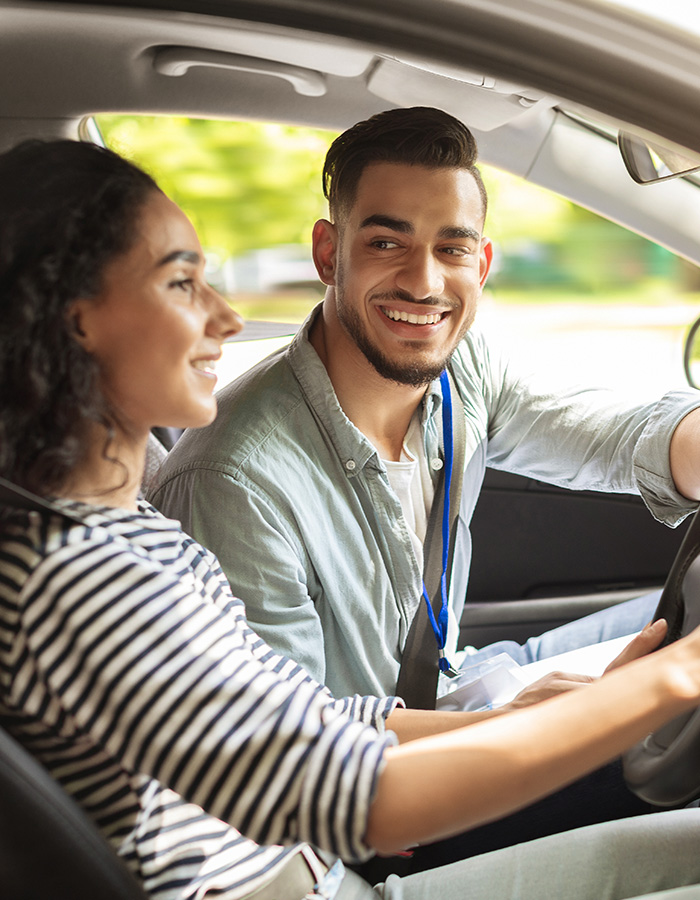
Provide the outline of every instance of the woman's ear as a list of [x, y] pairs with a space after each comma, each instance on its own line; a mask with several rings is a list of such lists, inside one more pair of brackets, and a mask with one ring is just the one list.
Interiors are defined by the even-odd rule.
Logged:
[[336, 258], [337, 244], [337, 227], [325, 218], [316, 222], [313, 228], [312, 237], [313, 260], [320, 279], [327, 286], [335, 285]]
[[86, 305], [92, 301], [81, 299], [73, 302], [68, 309], [66, 316], [72, 334], [75, 340], [88, 352], [90, 352], [90, 341], [85, 322], [86, 316]]

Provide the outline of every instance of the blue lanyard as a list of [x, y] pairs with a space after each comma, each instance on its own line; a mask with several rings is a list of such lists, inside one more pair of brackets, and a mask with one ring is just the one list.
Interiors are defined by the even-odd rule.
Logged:
[[453, 669], [445, 655], [445, 648], [448, 626], [448, 608], [447, 571], [449, 547], [450, 511], [450, 489], [452, 476], [453, 460], [452, 398], [448, 375], [445, 369], [440, 376], [442, 399], [442, 414], [444, 457], [444, 496], [442, 530], [442, 571], [440, 584], [441, 594], [441, 606], [437, 621], [424, 583], [423, 586], [423, 597], [426, 603], [428, 615], [438, 645], [439, 663], [440, 671], [452, 677], [458, 673]]

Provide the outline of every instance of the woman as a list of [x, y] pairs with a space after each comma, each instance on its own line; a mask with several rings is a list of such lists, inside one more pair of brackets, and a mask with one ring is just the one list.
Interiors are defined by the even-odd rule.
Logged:
[[[304, 841], [348, 859], [364, 859], [375, 849], [388, 853], [449, 835], [513, 810], [601, 765], [664, 721], [696, 705], [700, 697], [700, 635], [625, 666], [590, 687], [464, 728], [475, 716], [403, 710], [396, 698], [333, 698], [295, 665], [274, 653], [247, 628], [242, 602], [233, 598], [214, 557], [137, 496], [151, 427], [197, 427], [209, 423], [216, 413], [213, 367], [223, 340], [241, 329], [241, 320], [205, 281], [203, 253], [190, 222], [143, 172], [106, 150], [70, 142], [24, 144], [0, 157], [0, 380], [3, 414], [0, 429], [0, 475], [49, 499], [56, 513], [5, 512], [0, 537], [0, 707], [4, 724], [44, 763], [90, 814], [151, 895], [165, 899], [206, 897], [300, 900], [319, 882], [325, 897], [443, 898], [628, 897], [700, 882], [700, 819], [694, 809], [584, 829], [402, 879], [392, 876], [376, 891], [335, 864], [329, 870]], [[664, 635], [664, 623], [646, 629], [626, 654], [630, 659], [653, 648]], [[666, 844], [662, 859], [654, 853], [660, 837]]]

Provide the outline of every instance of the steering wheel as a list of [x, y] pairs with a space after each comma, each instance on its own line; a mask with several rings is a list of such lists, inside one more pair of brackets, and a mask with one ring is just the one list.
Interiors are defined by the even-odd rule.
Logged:
[[[700, 708], [676, 718], [637, 744], [623, 756], [623, 772], [628, 787], [640, 798], [652, 804], [666, 807], [682, 805], [700, 796]], [[700, 624], [700, 510], [695, 515], [677, 554], [663, 590], [654, 618], [666, 618], [669, 627], [664, 645], [674, 641], [691, 631]]]

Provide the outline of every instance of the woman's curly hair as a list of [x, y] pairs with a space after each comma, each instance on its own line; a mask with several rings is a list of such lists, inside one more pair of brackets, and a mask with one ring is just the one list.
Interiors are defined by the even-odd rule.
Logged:
[[74, 326], [68, 311], [73, 301], [98, 294], [106, 264], [129, 249], [138, 238], [137, 221], [142, 205], [157, 185], [147, 174], [115, 153], [91, 144], [65, 140], [26, 142], [0, 156], [0, 475], [38, 494], [50, 494], [61, 487], [82, 456], [86, 426], [97, 421], [110, 429], [116, 418], [100, 391], [97, 363], [74, 338]]

